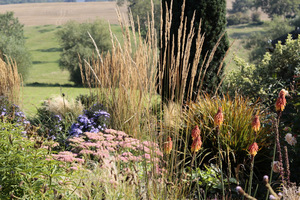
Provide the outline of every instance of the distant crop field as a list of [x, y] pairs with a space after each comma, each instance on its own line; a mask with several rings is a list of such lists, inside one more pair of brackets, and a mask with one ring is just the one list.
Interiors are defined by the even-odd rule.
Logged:
[[[95, 2], [73, 3], [36, 3], [20, 4], [0, 5], [0, 13], [4, 13], [8, 11], [12, 11], [15, 13], [15, 17], [18, 17], [20, 22], [26, 26], [57, 25], [55, 26], [61, 25], [65, 23], [70, 20], [74, 20], [80, 22], [92, 21], [96, 19], [103, 19], [107, 21], [112, 24], [118, 24], [118, 20], [116, 12], [116, 2]], [[126, 6], [122, 6], [124, 7], [120, 7], [121, 14], [125, 17], [127, 17], [127, 10]]]

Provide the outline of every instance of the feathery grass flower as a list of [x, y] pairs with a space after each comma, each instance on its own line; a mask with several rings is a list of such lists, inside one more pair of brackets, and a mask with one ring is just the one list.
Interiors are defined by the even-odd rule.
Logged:
[[168, 141], [164, 143], [164, 151], [166, 154], [170, 154], [170, 151], [171, 153], [173, 143], [171, 137], [168, 137], [167, 139]]
[[295, 145], [297, 142], [296, 138], [290, 133], [287, 133], [285, 137], [286, 142], [292, 146], [296, 146]]
[[222, 111], [222, 107], [220, 107], [219, 106], [218, 111], [214, 118], [214, 122], [215, 126], [221, 126], [224, 120], [224, 117]]
[[199, 136], [200, 134], [200, 130], [197, 124], [194, 129], [192, 131], [191, 135], [193, 140]]
[[256, 114], [252, 122], [252, 129], [256, 132], [258, 132], [260, 129], [260, 124], [261, 126], [260, 122], [258, 114], [257, 116]]
[[256, 156], [258, 150], [258, 146], [256, 142], [254, 142], [254, 143], [250, 145], [248, 149], [250, 154], [252, 157]]
[[194, 139], [192, 144], [191, 151], [191, 152], [195, 152], [199, 151], [202, 145], [201, 136], [200, 135]]
[[276, 111], [283, 111], [286, 105], [286, 99], [285, 97], [287, 93], [288, 95], [288, 92], [286, 90], [282, 89], [279, 94], [279, 97], [278, 97], [275, 105]]

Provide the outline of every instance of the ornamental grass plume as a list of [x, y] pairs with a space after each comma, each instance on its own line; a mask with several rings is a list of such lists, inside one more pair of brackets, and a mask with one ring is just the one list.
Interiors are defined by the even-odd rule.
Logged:
[[258, 146], [256, 142], [254, 142], [254, 143], [250, 145], [248, 149], [251, 156], [254, 157], [256, 156], [258, 150]]
[[199, 135], [200, 137], [200, 130], [197, 124], [194, 129], [193, 129], [191, 134], [192, 138], [192, 140], [195, 140]]
[[288, 93], [286, 90], [282, 89], [279, 94], [279, 97], [278, 97], [275, 105], [276, 111], [281, 111], [281, 113], [284, 109], [286, 105], [286, 99], [285, 97]]
[[219, 106], [218, 111], [214, 118], [214, 122], [215, 126], [219, 126], [219, 128], [222, 124], [224, 120], [224, 117], [222, 111], [222, 107], [220, 107]]
[[257, 133], [260, 129], [261, 123], [260, 125], [259, 115], [255, 115], [254, 119], [253, 117], [252, 125], [252, 129]]
[[191, 148], [191, 152], [195, 152], [195, 153], [200, 150], [200, 149], [202, 145], [201, 137], [199, 134], [193, 141]]
[[168, 141], [164, 143], [164, 151], [166, 154], [170, 154], [170, 153], [172, 149], [173, 143], [171, 137], [168, 137], [167, 140]]

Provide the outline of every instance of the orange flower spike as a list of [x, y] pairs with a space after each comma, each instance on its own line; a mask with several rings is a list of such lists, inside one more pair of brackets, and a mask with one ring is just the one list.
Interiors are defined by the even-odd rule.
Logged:
[[200, 149], [202, 145], [201, 136], [200, 135], [198, 136], [194, 139], [192, 145], [191, 150], [192, 154], [194, 151], [195, 153], [200, 150]]
[[283, 111], [286, 105], [286, 100], [285, 95], [286, 97], [287, 91], [283, 89], [282, 89], [279, 94], [279, 97], [278, 97], [275, 105], [276, 111]]
[[256, 114], [252, 122], [252, 129], [256, 132], [258, 132], [260, 129], [261, 124], [260, 123], [259, 116], [257, 115]]
[[197, 124], [194, 129], [192, 131], [191, 135], [193, 140], [199, 136], [200, 136], [200, 130]]
[[164, 151], [166, 154], [170, 154], [170, 153], [172, 149], [173, 143], [171, 137], [168, 137], [167, 139], [168, 141], [164, 143]]
[[220, 107], [219, 106], [218, 111], [214, 118], [214, 122], [215, 126], [221, 126], [224, 120], [224, 117], [222, 111], [222, 107]]
[[248, 149], [250, 154], [252, 157], [256, 156], [256, 155], [258, 151], [258, 146], [256, 142], [254, 142], [254, 143], [250, 145]]

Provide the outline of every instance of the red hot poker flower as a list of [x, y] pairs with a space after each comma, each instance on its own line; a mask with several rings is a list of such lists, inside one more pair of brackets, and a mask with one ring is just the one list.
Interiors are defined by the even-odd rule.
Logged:
[[261, 126], [260, 122], [258, 114], [257, 116], [256, 114], [252, 122], [252, 129], [256, 132], [258, 132], [260, 129], [260, 124]]
[[191, 135], [193, 140], [199, 136], [200, 136], [200, 130], [197, 124], [194, 129], [192, 131]]
[[219, 106], [218, 111], [214, 118], [214, 122], [215, 126], [221, 126], [224, 120], [224, 117], [222, 111], [222, 107], [220, 107]]
[[252, 157], [256, 156], [256, 155], [258, 151], [258, 146], [256, 142], [254, 142], [254, 143], [250, 145], [248, 149], [250, 154]]
[[286, 97], [287, 91], [283, 89], [282, 89], [279, 94], [279, 97], [278, 97], [275, 105], [276, 111], [283, 111], [286, 105], [286, 100], [285, 95]]
[[193, 141], [191, 149], [191, 152], [195, 152], [195, 153], [200, 150], [200, 149], [202, 145], [201, 136], [200, 135], [196, 137]]
[[170, 154], [170, 151], [171, 153], [173, 143], [171, 137], [168, 137], [167, 141], [168, 139], [168, 141], [164, 143], [164, 151], [166, 154]]

